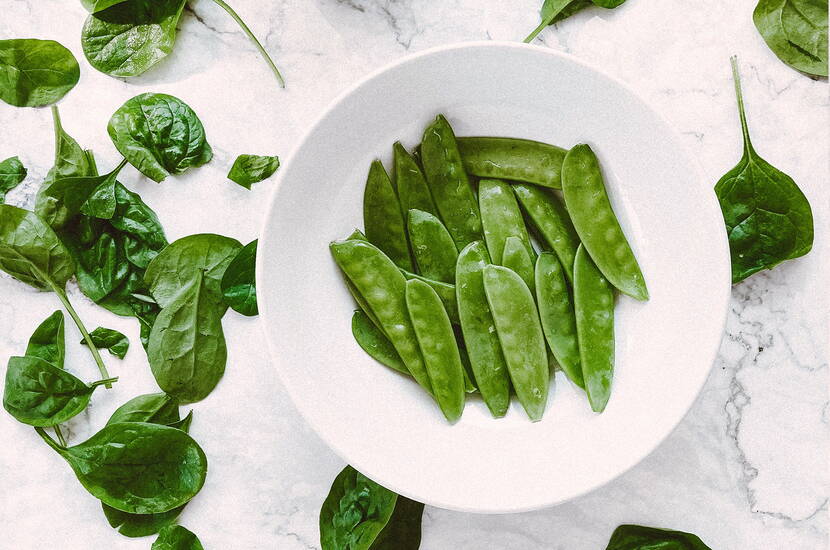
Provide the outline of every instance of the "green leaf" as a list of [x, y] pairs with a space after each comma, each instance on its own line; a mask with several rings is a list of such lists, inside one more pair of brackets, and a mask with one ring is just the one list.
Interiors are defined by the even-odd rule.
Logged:
[[94, 13], [102, 11], [110, 7], [128, 0], [80, 0], [85, 9], [90, 13]]
[[108, 133], [119, 152], [136, 168], [148, 177], [157, 182], [164, 180], [169, 174], [179, 174], [191, 167], [203, 165], [212, 158], [212, 150], [205, 137], [205, 132], [201, 122], [192, 109], [178, 98], [165, 94], [144, 93], [134, 97], [123, 104], [112, 116], [108, 125]]
[[252, 184], [260, 182], [274, 174], [280, 164], [278, 156], [260, 156], [256, 155], [242, 154], [237, 157], [228, 174], [228, 178], [238, 184], [250, 190]]
[[258, 314], [255, 277], [255, 262], [257, 250], [258, 240], [254, 240], [240, 250], [228, 265], [221, 280], [221, 287], [226, 304], [242, 315], [253, 316]]
[[147, 204], [143, 202], [139, 195], [130, 191], [116, 181], [115, 189], [116, 209], [109, 223], [120, 232], [124, 240], [124, 249], [126, 257], [134, 266], [144, 269], [150, 262], [168, 243], [162, 226], [156, 214]]
[[52, 228], [59, 229], [66, 225], [76, 216], [82, 213], [96, 218], [109, 219], [114, 215], [116, 206], [115, 193], [116, 177], [126, 162], [122, 162], [112, 171], [103, 175], [72, 176], [63, 178], [57, 178], [50, 182], [47, 188], [41, 190], [40, 211], [36, 203], [36, 210]]
[[174, 523], [184, 509], [185, 504], [168, 511], [154, 514], [134, 514], [118, 510], [102, 503], [102, 508], [105, 516], [110, 526], [116, 528], [121, 535], [132, 538], [141, 537], [152, 535], [157, 533], [163, 528]]
[[4, 202], [6, 193], [15, 187], [24, 180], [27, 174], [27, 170], [20, 161], [18, 157], [14, 156], [0, 162], [0, 203]]
[[6, 374], [3, 402], [4, 408], [17, 420], [28, 425], [45, 427], [60, 424], [82, 412], [88, 406], [92, 392], [98, 386], [118, 379], [109, 379], [88, 385], [66, 371], [39, 358], [39, 357], [10, 357]]
[[684, 532], [633, 525], [621, 525], [614, 530], [606, 550], [712, 550], [705, 544], [695, 535]]
[[608, 9], [613, 9], [624, 3], [627, 0], [545, 0], [540, 11], [541, 21], [539, 25], [529, 36], [525, 38], [524, 42], [529, 43], [546, 27], [556, 23], [592, 5]]
[[756, 27], [769, 47], [783, 62], [800, 71], [817, 76], [828, 76], [828, 0], [760, 0], [753, 13], [753, 19]]
[[398, 495], [394, 511], [388, 522], [371, 546], [371, 550], [416, 550], [420, 548], [422, 524], [422, 519], [424, 504], [409, 499], [401, 495]]
[[120, 77], [138, 76], [148, 70], [171, 52], [175, 43], [177, 26], [186, 0], [125, 0], [88, 16], [82, 30], [81, 43], [86, 58], [95, 69], [111, 76]]
[[58, 368], [64, 368], [65, 350], [64, 323], [64, 316], [62, 310], [57, 310], [44, 320], [34, 331], [29, 340], [25, 355], [29, 357], [35, 357], [40, 358]]
[[106, 175], [92, 192], [80, 208], [80, 212], [89, 216], [105, 219], [111, 219], [115, 213], [116, 205], [115, 188], [118, 183], [116, 180], [117, 175], [126, 163], [126, 159], [122, 161], [113, 171]]
[[70, 51], [56, 41], [33, 39], [9, 39], [0, 41], [0, 99], [11, 105], [21, 107], [39, 107], [56, 103], [77, 84], [80, 74], [78, 63]]
[[736, 283], [759, 271], [771, 268], [786, 260], [805, 255], [811, 250], [814, 232], [812, 212], [809, 202], [793, 180], [758, 156], [751, 143], [744, 109], [736, 58], [732, 57], [732, 62], [744, 143], [743, 155], [738, 165], [721, 178], [715, 187], [728, 233], [732, 264], [732, 282]]
[[108, 421], [106, 425], [123, 422], [142, 422], [168, 425], [179, 420], [179, 404], [175, 399], [164, 393], [156, 393], [137, 396], [116, 409]]
[[[113, 355], [121, 359], [124, 358], [129, 348], [129, 339], [122, 333], [116, 330], [102, 327], [98, 327], [90, 333], [90, 337], [94, 345], [99, 349], [107, 349]], [[83, 338], [80, 343], [86, 346], [86, 342]]]
[[170, 525], [161, 530], [157, 539], [152, 545], [151, 550], [203, 550], [203, 547], [196, 535], [180, 525]]
[[183, 431], [188, 432], [192, 423], [193, 417], [193, 412], [191, 409], [184, 418], [168, 424], [167, 425]]

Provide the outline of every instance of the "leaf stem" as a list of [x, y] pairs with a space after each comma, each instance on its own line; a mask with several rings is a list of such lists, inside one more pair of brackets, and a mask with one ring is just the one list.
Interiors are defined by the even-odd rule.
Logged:
[[55, 140], [55, 159], [53, 165], [57, 166], [59, 162], [60, 152], [60, 147], [62, 127], [61, 122], [59, 111], [57, 105], [51, 105], [51, 111], [53, 119], [53, 124]]
[[104, 385], [113, 383], [118, 381], [119, 377], [111, 377], [113, 378], [109, 378], [92, 382], [89, 387], [96, 387], [100, 385]]
[[250, 29], [239, 16], [227, 3], [222, 0], [211, 0], [224, 9], [239, 25], [258, 50], [276, 77], [281, 88], [285, 88], [285, 82], [281, 74], [268, 53]]
[[42, 439], [51, 447], [56, 451], [62, 455], [65, 449], [65, 448], [56, 442], [49, 436], [43, 428], [39, 427], [35, 427], [35, 430]]
[[62, 447], [66, 447], [67, 445], [66, 439], [64, 437], [61, 430], [59, 425], [55, 425], [54, 430], [59, 442]]
[[539, 25], [535, 30], [522, 41], [525, 43], [529, 43], [533, 41], [541, 32], [543, 30], [552, 23], [555, 18], [560, 14], [562, 10], [566, 6], [563, 6], [544, 17]]
[[743, 99], [740, 75], [737, 56], [733, 55], [730, 59], [732, 69], [733, 79], [738, 105], [744, 143], [744, 148], [747, 153], [754, 150], [753, 149], [750, 138]]
[[127, 163], [128, 162], [126, 158], [122, 158], [121, 162], [118, 165], [110, 174], [116, 177]]

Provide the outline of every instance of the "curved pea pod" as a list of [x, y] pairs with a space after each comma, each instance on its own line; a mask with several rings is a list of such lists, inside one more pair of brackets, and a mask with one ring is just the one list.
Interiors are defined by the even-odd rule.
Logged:
[[427, 278], [420, 275], [409, 272], [405, 270], [401, 270], [401, 272], [407, 280], [419, 280], [428, 284], [437, 294], [441, 300], [452, 323], [457, 325], [459, 322], [458, 308], [455, 285]]
[[407, 226], [413, 254], [420, 273], [424, 277], [448, 283], [454, 283], [455, 268], [458, 252], [450, 234], [440, 220], [430, 213], [419, 210], [413, 209], [408, 212]]
[[484, 288], [483, 269], [491, 262], [486, 247], [482, 241], [476, 241], [463, 249], [459, 255], [456, 271], [456, 290], [460, 322], [467, 351], [476, 383], [485, 402], [492, 415], [497, 418], [505, 415], [509, 405], [510, 395], [510, 384], [507, 366]]
[[610, 397], [614, 365], [614, 297], [612, 287], [594, 263], [584, 247], [580, 245], [575, 262], [574, 297], [575, 313], [581, 366], [586, 390], [593, 412], [603, 412]]
[[553, 252], [543, 252], [538, 256], [535, 268], [536, 294], [542, 328], [548, 344], [556, 360], [569, 379], [578, 386], [585, 389], [580, 361], [574, 307], [561, 264]]
[[502, 257], [506, 239], [510, 237], [518, 237], [524, 245], [530, 258], [535, 260], [535, 252], [532, 247], [524, 220], [513, 192], [510, 185], [502, 181], [496, 180], [482, 180], [479, 184], [479, 203], [485, 240], [490, 256], [496, 264], [503, 265]]
[[556, 189], [561, 188], [561, 167], [567, 150], [548, 144], [531, 140], [501, 137], [458, 137], [457, 141], [465, 169], [469, 174], [483, 178], [497, 178], [525, 182]]
[[648, 300], [648, 292], [644, 278], [634, 255], [615, 215], [607, 195], [602, 173], [597, 157], [588, 145], [582, 144], [574, 147], [567, 153], [563, 166], [563, 191], [565, 202], [578, 235], [591, 258], [608, 281], [621, 292], [639, 300]]
[[501, 266], [489, 265], [483, 268], [483, 279], [486, 296], [495, 322], [496, 329], [513, 386], [520, 402], [531, 420], [536, 421], [541, 419], [544, 413], [549, 389], [550, 375], [547, 351], [537, 309], [530, 291], [519, 275], [507, 268]]
[[379, 160], [374, 160], [371, 165], [364, 192], [363, 207], [364, 228], [367, 239], [381, 250], [398, 266], [405, 269], [413, 269], [400, 204], [394, 188], [383, 166]]
[[425, 176], [432, 196], [442, 219], [459, 250], [471, 242], [482, 239], [482, 228], [476, 199], [464, 168], [452, 128], [442, 114], [438, 115], [434, 122], [427, 127], [424, 133], [420, 152]]
[[418, 280], [409, 280], [406, 284], [406, 303], [433, 389], [433, 394], [447, 420], [452, 423], [457, 421], [462, 415], [465, 401], [465, 389], [464, 370], [453, 330], [440, 298], [428, 284]]
[[520, 184], [514, 184], [513, 189], [515, 194], [537, 231], [549, 248], [555, 252], [561, 263], [568, 281], [573, 283], [573, 264], [577, 248], [580, 244], [579, 237], [563, 204], [552, 192], [532, 185]]
[[412, 325], [408, 316], [405, 298], [406, 280], [395, 264], [376, 247], [367, 242], [359, 240], [348, 240], [330, 243], [330, 249], [337, 264], [363, 297], [381, 324], [381, 328], [395, 348], [410, 373], [421, 386], [431, 393], [431, 386]]
[[533, 295], [535, 292], [535, 283], [534, 264], [531, 258], [528, 254], [525, 244], [517, 237], [508, 237], [505, 242], [501, 265], [510, 269], [519, 275], [528, 287]]
[[403, 146], [400, 142], [395, 142], [393, 146], [395, 181], [402, 212], [405, 213], [412, 209], [420, 210], [438, 216], [438, 210], [434, 202], [422, 171], [417, 161]]
[[380, 363], [392, 369], [407, 375], [410, 374], [394, 347], [382, 331], [378, 328], [364, 311], [358, 310], [353, 313], [351, 326], [353, 335], [358, 344], [367, 354]]

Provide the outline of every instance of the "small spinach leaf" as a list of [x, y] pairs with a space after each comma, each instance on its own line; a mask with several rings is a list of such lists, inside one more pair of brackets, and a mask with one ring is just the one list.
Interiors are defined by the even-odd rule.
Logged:
[[527, 37], [524, 40], [525, 44], [531, 42], [545, 27], [558, 22], [592, 5], [608, 9], [612, 9], [617, 7], [625, 2], [625, 0], [545, 0], [540, 12], [541, 22], [537, 28]]
[[[121, 359], [124, 358], [129, 348], [129, 339], [122, 333], [116, 330], [102, 327], [98, 327], [89, 334], [94, 345], [99, 349], [107, 349], [113, 355]], [[86, 345], [85, 339], [81, 339], [80, 343]]]
[[107, 425], [122, 422], [143, 422], [168, 425], [179, 420], [179, 406], [177, 400], [164, 393], [155, 393], [138, 396], [128, 401], [117, 409], [108, 420]]
[[30, 337], [25, 354], [28, 357], [37, 357], [49, 363], [58, 368], [64, 368], [65, 350], [64, 323], [64, 316], [62, 310], [57, 310], [44, 320], [35, 330]]
[[684, 532], [633, 525], [621, 525], [614, 530], [606, 550], [712, 550], [705, 544], [696, 535]]
[[240, 250], [228, 265], [221, 280], [221, 286], [225, 302], [233, 309], [239, 313], [248, 316], [254, 316], [258, 314], [255, 277], [255, 263], [258, 241], [254, 240]]
[[151, 546], [151, 550], [203, 550], [203, 547], [196, 535], [182, 526], [176, 525], [169, 525], [161, 530], [157, 539]]
[[228, 174], [228, 178], [238, 184], [250, 190], [252, 184], [260, 182], [274, 174], [280, 164], [278, 156], [260, 156], [256, 155], [242, 154], [237, 157]]
[[121, 535], [132, 538], [148, 536], [158, 533], [161, 529], [175, 522], [178, 517], [184, 509], [185, 504], [168, 511], [154, 514], [134, 514], [118, 510], [102, 503], [102, 508], [105, 516], [111, 527], [116, 528]]
[[56, 103], [77, 84], [80, 74], [78, 63], [70, 51], [56, 41], [33, 39], [9, 39], [0, 41], [0, 99], [14, 106], [23, 107], [39, 107]]
[[193, 110], [181, 100], [166, 94], [145, 93], [134, 97], [123, 104], [112, 116], [108, 125], [108, 132], [117, 149], [134, 167], [156, 182], [160, 182], [171, 174], [179, 174], [191, 167], [203, 165], [212, 158], [212, 150], [205, 137], [205, 132], [201, 122]]
[[0, 162], [0, 203], [4, 202], [6, 193], [15, 187], [24, 180], [27, 174], [27, 170], [20, 161], [18, 157], [14, 156]]
[[753, 13], [753, 19], [756, 27], [769, 47], [783, 62], [800, 71], [817, 76], [828, 76], [828, 4], [826, 0], [760, 0]]

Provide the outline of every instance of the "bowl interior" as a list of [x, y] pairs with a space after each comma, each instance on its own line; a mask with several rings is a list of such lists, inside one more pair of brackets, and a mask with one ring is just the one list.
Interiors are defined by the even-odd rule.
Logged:
[[[641, 460], [665, 438], [690, 407], [705, 380], [722, 334], [729, 291], [729, 258], [721, 215], [711, 185], [700, 180], [696, 166], [665, 122], [621, 83], [567, 56], [537, 47], [489, 42], [456, 45], [411, 56], [369, 76], [338, 99], [321, 117], [282, 169], [258, 250], [258, 291], [264, 326], [277, 370], [295, 404], [317, 433], [345, 460], [376, 481], [406, 496], [440, 507], [477, 512], [507, 512], [539, 508], [577, 496], [614, 478]], [[328, 243], [362, 226], [362, 192], [370, 161], [378, 157], [391, 168], [391, 145], [397, 139], [414, 148], [424, 128], [438, 112], [446, 114], [457, 134], [525, 137], [568, 147], [580, 142], [590, 143], [602, 161], [611, 200], [647, 279], [651, 299], [645, 304], [620, 295], [616, 310], [616, 369], [612, 396], [604, 414], [592, 414], [584, 394], [557, 371], [544, 420], [531, 424], [515, 400], [505, 419], [492, 419], [481, 399], [470, 399], [460, 422], [450, 427], [431, 398], [411, 381], [373, 361], [355, 343], [349, 326], [354, 304], [329, 253]]]

